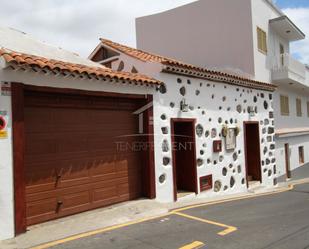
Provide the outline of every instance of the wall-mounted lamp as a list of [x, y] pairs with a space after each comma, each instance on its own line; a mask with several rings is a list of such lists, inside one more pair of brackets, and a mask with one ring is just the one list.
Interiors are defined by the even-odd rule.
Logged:
[[185, 99], [183, 99], [180, 103], [180, 110], [183, 112], [188, 112], [189, 110], [189, 105], [187, 104]]
[[248, 106], [248, 112], [250, 116], [255, 116], [255, 110], [253, 106]]

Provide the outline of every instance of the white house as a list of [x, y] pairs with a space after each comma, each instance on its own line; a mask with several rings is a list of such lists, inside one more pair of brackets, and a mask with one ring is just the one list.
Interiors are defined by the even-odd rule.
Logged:
[[[90, 57], [100, 63], [84, 59], [73, 53], [41, 42], [22, 32], [7, 28], [0, 28], [0, 79], [1, 83], [0, 104], [0, 239], [11, 238], [26, 231], [28, 226], [121, 202], [146, 197], [162, 202], [170, 202], [196, 195], [202, 197], [244, 192], [255, 180], [265, 186], [273, 186], [277, 184], [275, 161], [273, 100], [274, 85], [203, 68], [129, 48], [103, 39]], [[118, 70], [113, 70], [99, 64], [104, 64]]]
[[211, 70], [196, 62], [197, 66], [129, 47], [102, 39], [88, 60], [71, 52], [45, 44], [24, 33], [6, 28], [0, 28], [0, 153], [0, 239], [10, 238], [25, 231], [28, 226], [93, 209], [142, 197], [150, 198], [162, 202], [171, 202], [195, 196], [207, 197], [244, 192], [254, 183], [272, 187], [277, 184], [279, 174], [276, 162], [274, 115], [275, 85], [265, 78], [250, 78], [250, 70], [255, 70], [255, 64], [247, 62], [236, 72], [248, 72], [241, 76], [231, 73]]
[[306, 35], [270, 0], [201, 0], [159, 14], [138, 18], [136, 22], [137, 38], [137, 48], [177, 59], [203, 67], [214, 68], [227, 72], [232, 72], [253, 79], [276, 84], [278, 88], [274, 95], [274, 108], [276, 139], [276, 150], [277, 172], [280, 181], [293, 177], [295, 178], [309, 176], [309, 68], [291, 56], [289, 46], [291, 42], [304, 39]]
[[0, 104], [0, 240], [10, 238], [26, 231], [27, 226], [112, 204], [142, 197], [154, 198], [151, 179], [153, 178], [153, 150], [133, 150], [122, 152], [116, 147], [118, 143], [131, 144], [135, 141], [126, 135], [139, 133], [139, 125], [144, 126], [143, 142], [150, 141], [152, 109], [145, 111], [143, 120], [133, 113], [149, 103], [161, 82], [142, 75], [114, 71], [70, 52], [43, 43], [22, 32], [7, 28], [0, 28], [0, 79], [1, 83]]
[[[164, 83], [157, 89], [157, 93], [153, 95], [153, 111], [155, 166], [155, 184], [156, 200], [163, 202], [170, 202], [195, 196], [202, 197], [209, 197], [247, 191], [252, 183], [260, 182], [264, 186], [273, 186], [277, 184], [276, 173], [274, 133], [273, 98], [274, 85], [199, 67], [179, 61], [132, 48], [102, 38], [99, 44], [92, 53], [89, 58], [114, 70], [134, 72], [145, 74]], [[183, 148], [183, 144], [191, 146]]]

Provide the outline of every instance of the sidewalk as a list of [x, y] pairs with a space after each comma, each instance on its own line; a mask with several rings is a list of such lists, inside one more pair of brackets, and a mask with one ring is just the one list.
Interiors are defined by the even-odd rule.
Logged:
[[245, 198], [251, 198], [260, 195], [264, 195], [283, 192], [291, 189], [291, 185], [309, 182], [309, 178], [305, 179], [297, 180], [279, 184], [276, 188], [258, 188], [253, 191], [234, 195], [222, 196], [214, 198], [201, 198], [197, 197], [187, 200], [174, 203], [162, 204], [152, 200], [138, 200], [120, 204], [109, 207], [87, 212], [61, 219], [37, 225], [30, 227], [28, 232], [13, 239], [0, 242], [0, 249], [17, 249], [30, 248], [34, 246], [52, 241], [62, 239], [74, 235], [120, 224], [147, 218], [166, 215], [172, 210], [188, 206], [203, 205], [208, 205]]

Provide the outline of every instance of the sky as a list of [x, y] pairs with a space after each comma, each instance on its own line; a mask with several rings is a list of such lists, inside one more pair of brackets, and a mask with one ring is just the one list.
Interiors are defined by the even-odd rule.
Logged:
[[[194, 2], [194, 0], [86, 0], [22, 0], [0, 0], [0, 25], [14, 28], [25, 32], [43, 41], [78, 53], [83, 57], [87, 57], [99, 42], [100, 37], [109, 39], [135, 47], [135, 18], [167, 10], [187, 3]], [[291, 50], [294, 56], [303, 62], [309, 64], [309, 0], [274, 0], [290, 18], [307, 36], [306, 40], [292, 43]]]

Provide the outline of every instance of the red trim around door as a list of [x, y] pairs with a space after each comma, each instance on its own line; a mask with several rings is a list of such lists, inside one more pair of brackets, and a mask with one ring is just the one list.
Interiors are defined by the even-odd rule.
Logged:
[[13, 147], [13, 169], [14, 189], [15, 229], [15, 235], [22, 234], [20, 233], [26, 232], [26, 210], [25, 187], [25, 171], [24, 162], [25, 146], [24, 123], [24, 93], [23, 84], [17, 83], [12, 83], [11, 90], [12, 88], [12, 113]]
[[[144, 132], [147, 136], [146, 140], [148, 148], [148, 149], [145, 156], [147, 163], [147, 167], [144, 175], [148, 181], [146, 181], [146, 184], [145, 191], [148, 198], [152, 199], [156, 198], [155, 178], [155, 174], [154, 153], [154, 139], [153, 110], [153, 106], [149, 108], [144, 112]], [[148, 103], [153, 102], [153, 98], [152, 96], [148, 96], [147, 101]]]
[[[12, 116], [13, 138], [13, 163], [14, 185], [14, 200], [15, 230], [15, 235], [16, 235], [26, 232], [27, 227], [26, 218], [25, 170], [24, 156], [25, 154], [25, 142], [24, 119], [24, 95], [25, 91], [48, 92], [55, 93], [83, 95], [107, 97], [114, 97], [135, 99], [140, 100], [145, 99], [145, 103], [148, 103], [152, 101], [152, 95], [147, 95], [127, 94], [92, 91], [88, 91], [72, 89], [64, 89], [48, 87], [31, 86], [20, 83], [12, 83]], [[146, 171], [145, 178], [146, 176], [144, 195], [152, 199], [156, 197], [155, 182], [154, 150], [152, 146], [151, 147], [145, 154], [147, 159], [145, 165]], [[153, 108], [151, 107], [146, 112], [145, 119], [146, 123], [145, 126], [147, 134], [147, 141], [152, 145], [154, 140], [153, 123], [151, 119], [153, 116]]]
[[[174, 134], [175, 128], [174, 130], [174, 125], [176, 122], [191, 123], [192, 130], [193, 134], [193, 144], [194, 142], [193, 152], [195, 156], [192, 162], [195, 178], [193, 179], [195, 187], [195, 193], [198, 194], [197, 174], [196, 159], [196, 144], [195, 129], [196, 119], [178, 118], [172, 118], [171, 121], [171, 138], [172, 146], [175, 142]], [[173, 175], [174, 201], [177, 201], [177, 195], [176, 168], [176, 164], [175, 160], [176, 154], [175, 150], [173, 149], [172, 155], [173, 157], [172, 161], [173, 171]]]
[[247, 138], [246, 133], [247, 125], [256, 125], [257, 127], [257, 137], [259, 145], [258, 147], [258, 151], [256, 151], [259, 161], [259, 174], [260, 182], [262, 182], [261, 164], [260, 144], [260, 131], [259, 122], [257, 121], [245, 121], [243, 122], [244, 132], [244, 144], [245, 160], [246, 174], [246, 178], [247, 188], [249, 187], [248, 174], [249, 167], [248, 164], [247, 160], [249, 151], [248, 152], [247, 145]]

